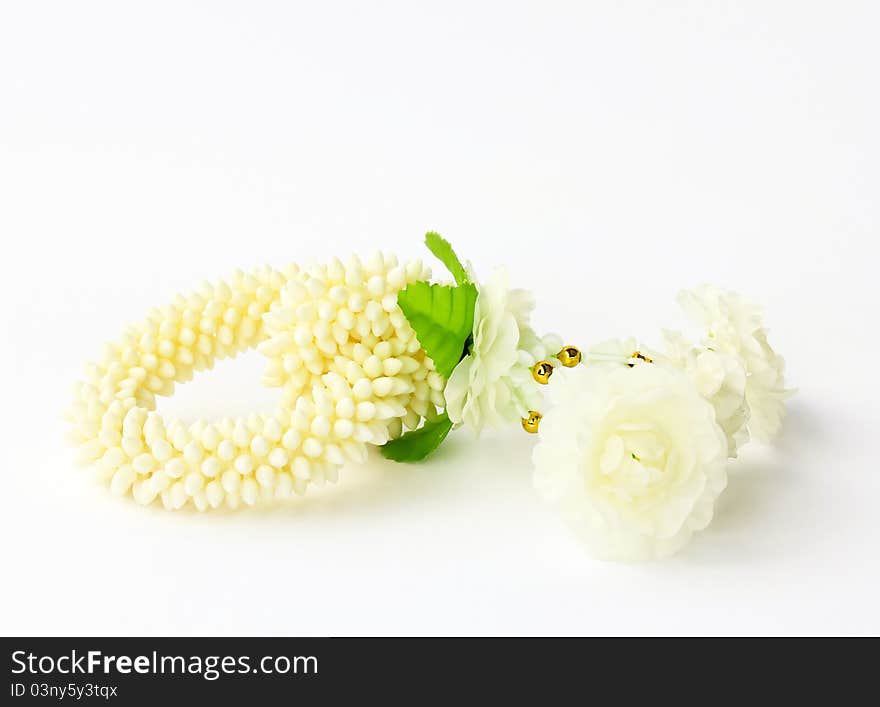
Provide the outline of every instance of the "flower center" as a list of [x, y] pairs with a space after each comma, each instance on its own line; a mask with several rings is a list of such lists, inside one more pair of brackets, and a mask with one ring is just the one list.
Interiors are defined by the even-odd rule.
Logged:
[[668, 454], [663, 436], [656, 430], [649, 428], [632, 429], [624, 428], [616, 430], [606, 438], [599, 462], [599, 468], [609, 486], [615, 489], [615, 493], [622, 493], [628, 496], [639, 496], [654, 484], [662, 480]]

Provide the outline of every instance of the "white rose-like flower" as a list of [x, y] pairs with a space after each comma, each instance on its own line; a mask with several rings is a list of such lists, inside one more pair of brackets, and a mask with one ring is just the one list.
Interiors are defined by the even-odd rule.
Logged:
[[664, 331], [666, 350], [665, 356], [655, 356], [655, 364], [660, 365], [670, 365], [682, 369], [694, 383], [701, 395], [711, 403], [715, 411], [716, 420], [725, 433], [728, 441], [728, 457], [737, 458], [737, 449], [749, 440], [747, 424], [749, 410], [746, 400], [746, 389], [747, 377], [745, 369], [738, 357], [728, 353], [693, 345], [680, 332]]
[[767, 442], [779, 432], [785, 413], [784, 401], [793, 393], [784, 385], [784, 360], [769, 345], [761, 310], [737, 293], [718, 289], [709, 285], [702, 285], [692, 290], [680, 292], [678, 302], [691, 319], [707, 329], [705, 344], [708, 349], [737, 356], [747, 372], [745, 395], [749, 410], [748, 428], [754, 436]]
[[541, 420], [540, 441], [534, 450], [535, 484], [542, 496], [559, 506], [595, 556], [603, 559], [634, 560], [671, 556], [688, 541], [694, 531], [705, 528], [712, 519], [715, 501], [726, 486], [727, 440], [715, 420], [713, 408], [698, 392], [689, 378], [680, 371], [650, 364], [629, 366], [599, 364], [572, 369], [567, 375], [554, 377], [550, 385], [559, 401]]
[[543, 397], [529, 370], [534, 363], [547, 355], [547, 347], [556, 342], [543, 343], [529, 327], [529, 318], [534, 305], [533, 297], [525, 290], [509, 288], [506, 272], [499, 267], [478, 289], [473, 328], [473, 342], [470, 350], [449, 376], [444, 393], [449, 417], [456, 424], [464, 423], [478, 432], [485, 427], [497, 428], [508, 422], [527, 416], [529, 410], [539, 407]]

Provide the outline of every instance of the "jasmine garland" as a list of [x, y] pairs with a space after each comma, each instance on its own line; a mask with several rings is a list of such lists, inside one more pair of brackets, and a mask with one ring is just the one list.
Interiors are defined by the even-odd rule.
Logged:
[[[784, 382], [784, 361], [770, 346], [760, 310], [741, 296], [705, 285], [681, 293], [678, 300], [698, 329], [695, 338], [666, 330], [658, 350], [629, 340], [606, 341], [581, 350], [553, 334], [538, 335], [530, 322], [535, 299], [527, 291], [510, 287], [506, 273], [498, 267], [482, 280], [439, 234], [427, 233], [426, 245], [452, 275], [452, 281], [432, 282], [430, 270], [419, 261], [403, 264], [387, 253], [301, 268], [259, 268], [178, 296], [129, 329], [88, 370], [69, 411], [70, 436], [81, 461], [96, 468], [115, 496], [129, 495], [144, 506], [158, 501], [169, 511], [189, 507], [200, 511], [275, 503], [305, 492], [309, 485], [335, 481], [341, 465], [365, 460], [369, 446], [378, 446], [386, 459], [413, 463], [431, 456], [452, 430], [468, 426], [474, 433], [519, 422], [524, 430], [541, 435], [534, 451], [536, 489], [570, 521], [595, 556], [608, 559], [649, 559], [671, 555], [711, 521], [715, 502], [726, 486], [727, 464], [750, 438], [769, 441], [781, 428], [789, 391]], [[189, 422], [164, 418], [155, 411], [156, 400], [220, 359], [255, 347], [269, 359], [263, 383], [282, 390], [274, 414]], [[544, 402], [548, 388], [555, 404]]]

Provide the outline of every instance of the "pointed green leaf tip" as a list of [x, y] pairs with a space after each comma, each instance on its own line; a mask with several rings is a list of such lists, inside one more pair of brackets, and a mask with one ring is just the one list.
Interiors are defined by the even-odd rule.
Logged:
[[388, 442], [380, 448], [382, 455], [386, 458], [398, 462], [415, 462], [423, 460], [433, 452], [442, 442], [452, 428], [452, 423], [445, 412], [434, 421], [426, 421], [421, 428], [407, 432], [399, 438]]
[[469, 283], [458, 286], [440, 285], [419, 281], [410, 284], [398, 293], [398, 303], [414, 331], [419, 342], [433, 361], [436, 371], [447, 380], [452, 371], [462, 358], [466, 341], [472, 331], [477, 293], [476, 287]]
[[469, 278], [465, 269], [452, 247], [451, 244], [436, 232], [427, 232], [425, 239], [425, 243], [429, 250], [443, 263], [453, 276], [457, 284], [461, 285], [470, 282]]

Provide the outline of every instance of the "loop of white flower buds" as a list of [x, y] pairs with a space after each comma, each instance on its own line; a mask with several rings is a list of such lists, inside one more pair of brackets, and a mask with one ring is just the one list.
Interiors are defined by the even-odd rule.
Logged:
[[[411, 281], [431, 277], [420, 262], [399, 266], [395, 257], [378, 254], [363, 263], [354, 257], [346, 266], [337, 260], [302, 271], [293, 264], [283, 272], [266, 267], [235, 274], [228, 283], [205, 284], [190, 295], [180, 295], [169, 305], [153, 310], [146, 320], [127, 329], [121, 341], [106, 346], [102, 362], [88, 365], [86, 381], [77, 384], [70, 414], [71, 442], [78, 446], [80, 461], [95, 464], [117, 496], [129, 495], [145, 506], [159, 498], [167, 510], [191, 505], [199, 510], [255, 504], [303, 493], [310, 482], [335, 481], [339, 467], [347, 461], [364, 461], [368, 444], [380, 444], [436, 414], [436, 406], [442, 406], [444, 380], [437, 375], [396, 302], [396, 292]], [[283, 387], [281, 404], [274, 414], [187, 423], [164, 419], [155, 409], [157, 396], [171, 396], [176, 384], [190, 380], [194, 373], [257, 345], [270, 359], [265, 383]]]

